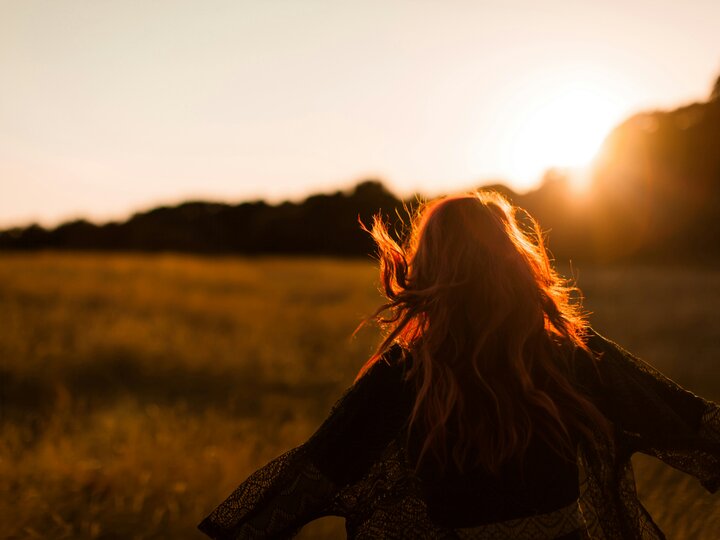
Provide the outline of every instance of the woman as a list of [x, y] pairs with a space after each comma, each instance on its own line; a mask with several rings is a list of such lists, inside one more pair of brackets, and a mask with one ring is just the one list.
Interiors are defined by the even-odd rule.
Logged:
[[199, 526], [212, 538], [290, 537], [306, 522], [325, 515], [343, 515], [350, 538], [663, 538], [662, 533], [636, 498], [630, 456], [640, 450], [697, 477], [711, 493], [720, 485], [720, 416], [718, 406], [691, 394], [590, 329], [571, 296], [571, 289], [552, 271], [537, 224], [496, 193], [483, 192], [432, 201], [418, 212], [404, 246], [393, 241], [379, 218], [370, 231], [378, 246], [383, 287], [388, 301], [375, 315], [387, 331], [386, 338], [317, 432], [306, 443], [269, 463], [251, 476]]

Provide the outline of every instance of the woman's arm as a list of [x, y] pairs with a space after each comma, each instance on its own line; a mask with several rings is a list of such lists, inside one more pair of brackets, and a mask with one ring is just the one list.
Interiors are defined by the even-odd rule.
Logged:
[[397, 357], [400, 351], [394, 350], [386, 362], [380, 361], [349, 389], [333, 408], [328, 418], [306, 443], [278, 457], [254, 473], [246, 480], [199, 525], [199, 529], [210, 537], [220, 539], [253, 538], [290, 538], [307, 522], [325, 515], [341, 515], [334, 499], [341, 489], [361, 478], [395, 436], [407, 417], [403, 409], [406, 398], [401, 369]]
[[303, 445], [278, 457], [251, 475], [197, 527], [213, 539], [287, 538], [292, 536], [302, 525], [325, 514], [325, 510], [336, 489], [333, 483], [316, 468]]
[[686, 390], [649, 365], [602, 336], [592, 332], [587, 344], [599, 357], [597, 364], [597, 377], [592, 392], [603, 413], [621, 430], [632, 451], [640, 451], [656, 457], [682, 471], [697, 477], [708, 491], [715, 492], [720, 486], [720, 409], [718, 404], [703, 399]]

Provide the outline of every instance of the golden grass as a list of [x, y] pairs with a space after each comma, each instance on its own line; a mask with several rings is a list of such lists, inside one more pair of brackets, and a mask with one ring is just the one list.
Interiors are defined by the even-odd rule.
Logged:
[[[326, 259], [238, 258], [203, 258], [184, 255], [0, 254], [0, 389], [2, 393], [0, 461], [0, 535], [11, 538], [197, 538], [195, 524], [240, 481], [265, 461], [308, 438], [371, 351], [377, 337], [372, 330], [362, 330], [354, 340], [349, 337], [357, 325], [379, 303], [372, 263]], [[720, 272], [695, 268], [582, 268], [579, 276], [595, 326], [693, 390], [717, 400], [720, 396], [717, 362], [720, 350], [720, 328], [714, 311], [720, 303]], [[637, 461], [639, 492], [669, 537], [713, 538], [720, 525], [720, 503], [691, 480], [647, 459]], [[339, 520], [322, 520], [302, 532], [309, 539], [342, 535]]]

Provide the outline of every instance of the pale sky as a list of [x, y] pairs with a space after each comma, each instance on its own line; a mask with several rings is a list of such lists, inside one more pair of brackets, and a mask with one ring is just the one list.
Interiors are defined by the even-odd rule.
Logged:
[[0, 227], [38, 222], [49, 225], [81, 216], [102, 222], [159, 204], [198, 198], [234, 202], [254, 198], [297, 199], [314, 192], [348, 188], [362, 178], [377, 177], [402, 196], [417, 190], [430, 194], [468, 188], [498, 178], [520, 191], [533, 187], [548, 166], [577, 166], [588, 160], [610, 127], [638, 110], [673, 107], [706, 98], [720, 70], [720, 1], [679, 2], [675, 0], [496, 0], [492, 1], [416, 0], [288, 0], [224, 1], [0, 0]]

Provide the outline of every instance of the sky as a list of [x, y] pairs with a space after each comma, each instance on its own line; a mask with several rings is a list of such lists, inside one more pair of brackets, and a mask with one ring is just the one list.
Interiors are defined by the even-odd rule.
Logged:
[[133, 212], [189, 199], [236, 201], [263, 198], [272, 201], [299, 199], [310, 193], [348, 189], [363, 178], [380, 178], [400, 196], [418, 192], [432, 195], [501, 180], [521, 192], [534, 187], [548, 167], [583, 167], [612, 127], [636, 111], [669, 108], [706, 99], [720, 70], [720, 1], [709, 1], [461, 0], [231, 0], [103, 0], [0, 0], [0, 228], [37, 222], [47, 226], [80, 217], [100, 222], [125, 218]]

